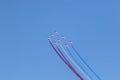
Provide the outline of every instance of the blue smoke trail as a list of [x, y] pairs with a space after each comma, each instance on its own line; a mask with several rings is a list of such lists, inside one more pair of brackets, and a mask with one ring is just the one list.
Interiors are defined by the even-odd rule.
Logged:
[[66, 49], [69, 53], [70, 55], [73, 59], [78, 65], [85, 73], [91, 80], [93, 80], [91, 76], [86, 72], [88, 71], [85, 71], [85, 70], [79, 63], [72, 54], [69, 49], [66, 48]]
[[81, 73], [86, 77], [87, 77], [88, 80], [93, 80], [84, 72], [83, 68], [80, 67], [82, 66], [78, 66], [74, 61], [68, 54], [65, 49], [64, 49], [62, 45], [60, 45], [61, 50], [62, 50], [71, 62], [81, 71], [79, 72], [83, 72]]
[[77, 55], [88, 68], [99, 80], [102, 80], [92, 69], [85, 61], [80, 55], [77, 51], [73, 46], [72, 44], [71, 46], [72, 48]]

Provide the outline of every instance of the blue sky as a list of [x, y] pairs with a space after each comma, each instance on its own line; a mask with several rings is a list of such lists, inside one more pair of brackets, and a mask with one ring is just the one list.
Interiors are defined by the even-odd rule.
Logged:
[[89, 65], [94, 69], [103, 80], [119, 80], [120, 68], [120, 62], [119, 64], [120, 58], [120, 0], [99, 0], [101, 1], [93, 0], [0, 0], [0, 80], [79, 80], [58, 57], [50, 46], [47, 40], [48, 36], [55, 31], [65, 35], [66, 37], [74, 42], [76, 48], [84, 58]]

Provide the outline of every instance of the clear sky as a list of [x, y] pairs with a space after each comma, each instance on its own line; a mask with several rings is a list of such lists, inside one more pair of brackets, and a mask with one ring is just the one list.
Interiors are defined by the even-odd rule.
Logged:
[[55, 53], [49, 44], [47, 39], [49, 35], [55, 31], [65, 35], [69, 39], [73, 41], [76, 48], [87, 62], [103, 80], [120, 80], [120, 0], [0, 0], [0, 80], [79, 80], [68, 68]]

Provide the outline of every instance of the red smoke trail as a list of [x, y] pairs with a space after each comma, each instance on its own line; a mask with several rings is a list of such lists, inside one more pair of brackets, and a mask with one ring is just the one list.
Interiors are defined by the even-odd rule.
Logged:
[[57, 49], [56, 49], [50, 40], [51, 39], [48, 39], [50, 44], [51, 44], [52, 47], [58, 55], [69, 68], [81, 79], [79, 80], [84, 80], [77, 72], [68, 61], [64, 56], [62, 52], [61, 52], [57, 46], [56, 45]]

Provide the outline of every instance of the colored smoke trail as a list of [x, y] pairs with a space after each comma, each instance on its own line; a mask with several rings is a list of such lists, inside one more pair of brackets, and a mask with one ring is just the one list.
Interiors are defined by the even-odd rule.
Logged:
[[81, 60], [87, 67], [98, 79], [99, 80], [103, 80], [95, 73], [94, 69], [93, 71], [92, 69], [85, 61], [77, 51], [74, 47], [75, 46], [71, 45], [72, 48], [77, 55]]
[[77, 63], [73, 60], [74, 59], [70, 57], [65, 49], [60, 45], [60, 47], [65, 54], [68, 58], [78, 69], [85, 77], [87, 77], [88, 80], [92, 80], [84, 71], [80, 66], [77, 65], [79, 64], [75, 64]]
[[[97, 79], [94, 80], [98, 79], [96, 80], [103, 80], [95, 73], [94, 69], [93, 71], [92, 69], [85, 61], [77, 51], [74, 47], [72, 44], [72, 41], [71, 43], [70, 41], [71, 44], [68, 44], [70, 43], [65, 40], [67, 39], [63, 36], [61, 37], [62, 36], [58, 33], [56, 32], [48, 38], [50, 44], [57, 54], [62, 60], [73, 72], [76, 76], [80, 78], [80, 80], [84, 80], [82, 79], [87, 80], [93, 80], [93, 77]], [[78, 57], [81, 63], [80, 64], [77, 60]], [[79, 70], [80, 73], [77, 72], [76, 69]], [[66, 45], [68, 45], [68, 47], [63, 47]], [[76, 57], [73, 55], [74, 53], [76, 56]], [[88, 71], [92, 73], [89, 74]], [[86, 68], [89, 70], [84, 69]], [[84, 75], [84, 79], [83, 77]], [[68, 48], [69, 47], [71, 48]]]
[[57, 46], [57, 50], [54, 46], [53, 44], [49, 39], [49, 42], [52, 47], [58, 55], [69, 68], [81, 79], [79, 80], [83, 80], [83, 79], [77, 72], [71, 65], [63, 55], [62, 53], [58, 48]]
[[91, 76], [89, 74], [83, 67], [83, 66], [79, 64], [79, 63], [74, 56], [73, 56], [71, 51], [67, 48], [66, 49], [69, 53], [72, 58], [77, 64], [84, 72], [90, 79], [91, 80], [93, 80]]

